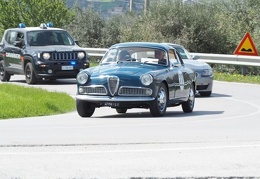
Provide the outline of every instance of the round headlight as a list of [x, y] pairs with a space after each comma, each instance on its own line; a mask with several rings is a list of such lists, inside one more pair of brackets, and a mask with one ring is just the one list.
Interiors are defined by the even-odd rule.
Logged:
[[80, 84], [85, 84], [88, 80], [88, 75], [84, 72], [80, 72], [77, 76], [77, 82]]
[[78, 54], [78, 58], [81, 59], [83, 59], [85, 56], [84, 52], [79, 52]]
[[148, 74], [143, 74], [145, 75], [142, 75], [140, 79], [143, 85], [147, 86], [151, 84], [153, 82], [153, 78], [152, 75]]
[[43, 59], [45, 60], [49, 60], [50, 58], [50, 53], [43, 53]]

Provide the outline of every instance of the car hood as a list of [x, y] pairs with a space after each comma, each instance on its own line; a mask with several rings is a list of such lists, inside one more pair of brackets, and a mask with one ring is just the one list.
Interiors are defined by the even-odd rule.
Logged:
[[187, 60], [189, 59], [185, 60], [184, 58], [183, 62], [184, 61], [185, 66], [193, 70], [198, 70], [207, 69], [211, 69], [210, 65], [207, 64], [207, 63], [195, 60]]
[[155, 75], [155, 70], [159, 70], [164, 68], [166, 67], [153, 65], [148, 65], [143, 63], [131, 62], [124, 62], [122, 63], [105, 65], [101, 65], [87, 69], [85, 70], [87, 71], [91, 74], [92, 78], [94, 76], [98, 76], [102, 75], [106, 76], [107, 75], [132, 76], [136, 76], [144, 74], [149, 72], [151, 74]]
[[36, 46], [29, 49], [31, 50], [38, 51], [51, 52], [55, 52], [55, 51], [57, 52], [62, 51], [60, 52], [69, 51], [67, 52], [72, 51], [84, 51], [83, 49], [78, 46], [70, 46], [58, 45], [54, 45], [52, 46]]

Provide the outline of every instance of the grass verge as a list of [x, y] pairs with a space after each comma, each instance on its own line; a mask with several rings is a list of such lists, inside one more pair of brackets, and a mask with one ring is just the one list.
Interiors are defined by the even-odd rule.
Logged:
[[17, 118], [25, 117], [42, 116], [64, 113], [75, 110], [75, 101], [72, 97], [65, 93], [55, 92], [50, 92], [46, 90], [38, 88], [27, 87], [16, 85], [5, 83], [0, 84], [0, 119]]
[[240, 74], [236, 74], [224, 73], [214, 72], [214, 80], [222, 81], [233, 82], [249, 83], [256, 84], [260, 84], [260, 76], [248, 76], [250, 75], [245, 76]]
[[[42, 116], [58, 114], [69, 112], [75, 110], [75, 100], [70, 96], [65, 93], [55, 92], [50, 92], [44, 89], [28, 87], [11, 84], [6, 83], [2, 83], [0, 86], [0, 120], [2, 119], [17, 118], [38, 116]], [[214, 72], [214, 80], [222, 81], [247, 83], [260, 84], [260, 76], [246, 76], [238, 74], [234, 74]]]

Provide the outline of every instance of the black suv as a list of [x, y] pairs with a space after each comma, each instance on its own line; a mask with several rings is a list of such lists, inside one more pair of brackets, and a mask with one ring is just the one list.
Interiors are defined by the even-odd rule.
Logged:
[[27, 84], [34, 84], [38, 82], [38, 80], [45, 79], [74, 78], [75, 78], [79, 71], [89, 67], [89, 56], [83, 48], [80, 48], [66, 30], [58, 28], [53, 28], [51, 23], [41, 24], [40, 27], [26, 27], [22, 22], [18, 28], [14, 28], [5, 30], [0, 46], [0, 81], [9, 81], [11, 76], [15, 74], [24, 74]]

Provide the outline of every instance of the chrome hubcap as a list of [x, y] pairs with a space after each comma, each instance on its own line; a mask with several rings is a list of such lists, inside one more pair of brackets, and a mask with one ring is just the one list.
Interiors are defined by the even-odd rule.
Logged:
[[193, 106], [195, 97], [194, 91], [191, 87], [189, 95], [189, 103], [191, 107]]
[[160, 88], [160, 90], [158, 94], [158, 98], [157, 96], [158, 100], [158, 106], [161, 112], [162, 111], [165, 109], [166, 105], [166, 93], [164, 89], [162, 88]]

